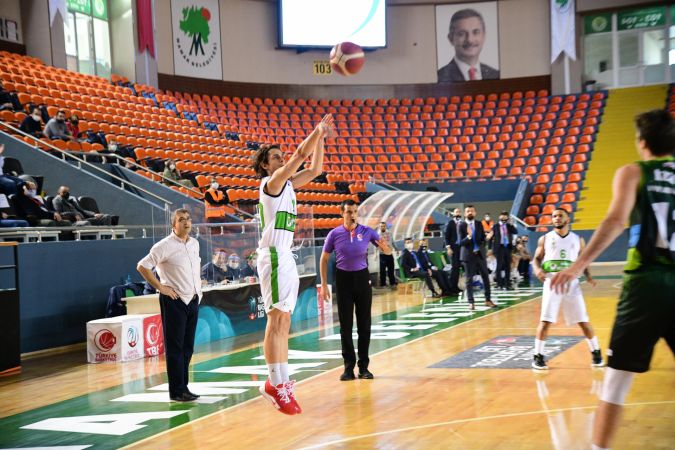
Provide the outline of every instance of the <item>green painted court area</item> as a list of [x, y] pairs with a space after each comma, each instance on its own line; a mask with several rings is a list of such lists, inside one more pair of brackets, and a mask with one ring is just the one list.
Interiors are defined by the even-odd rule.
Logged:
[[[165, 374], [149, 377], [0, 419], [0, 448], [33, 447], [56, 447], [109, 449], [122, 447], [194, 420], [228, 408], [259, 396], [258, 387], [267, 379], [267, 371], [261, 347], [255, 347], [192, 365], [193, 379], [189, 389], [202, 396], [196, 403], [169, 403], [168, 387]], [[370, 351], [371, 355], [497, 311], [483, 306], [483, 296], [476, 294], [476, 311], [470, 312], [466, 303], [453, 300], [435, 301], [373, 317]], [[289, 343], [289, 363], [292, 378], [301, 381], [342, 365], [339, 330], [336, 322], [335, 325], [293, 336]], [[496, 291], [493, 295], [501, 310], [541, 295], [541, 286], [511, 291]], [[277, 414], [270, 406], [270, 414]]]

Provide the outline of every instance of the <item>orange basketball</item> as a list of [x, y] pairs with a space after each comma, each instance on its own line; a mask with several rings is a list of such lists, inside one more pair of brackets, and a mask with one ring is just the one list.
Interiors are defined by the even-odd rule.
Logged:
[[344, 42], [336, 45], [330, 52], [330, 62], [334, 71], [345, 76], [353, 75], [360, 71], [365, 62], [365, 55], [363, 49], [356, 44], [349, 42]]

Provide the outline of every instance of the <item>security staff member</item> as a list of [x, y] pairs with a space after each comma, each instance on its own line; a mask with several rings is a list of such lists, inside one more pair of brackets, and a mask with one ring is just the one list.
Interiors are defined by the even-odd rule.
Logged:
[[492, 227], [493, 238], [492, 241], [492, 249], [497, 261], [496, 274], [495, 279], [499, 288], [513, 290], [511, 279], [511, 269], [513, 246], [513, 239], [517, 232], [516, 227], [508, 222], [509, 216], [508, 212], [504, 211], [500, 213], [499, 222]]
[[485, 305], [491, 307], [497, 307], [491, 300], [491, 295], [489, 275], [486, 263], [484, 243], [492, 237], [492, 231], [486, 234], [480, 221], [475, 220], [476, 211], [473, 205], [466, 205], [465, 210], [465, 221], [460, 224], [459, 228], [461, 249], [460, 250], [460, 259], [464, 264], [467, 298], [471, 310], [475, 310], [472, 282], [473, 278], [476, 274], [480, 274], [484, 285], [485, 297]]
[[358, 339], [358, 363], [360, 379], [372, 379], [373, 375], [368, 369], [369, 362], [368, 351], [370, 342], [372, 293], [367, 261], [368, 246], [371, 242], [387, 255], [392, 253], [391, 247], [383, 241], [373, 229], [356, 223], [357, 211], [358, 207], [353, 200], [345, 200], [341, 206], [343, 225], [331, 230], [325, 241], [320, 262], [321, 286], [321, 295], [323, 299], [330, 296], [327, 285], [328, 261], [332, 252], [336, 252], [336, 275], [335, 275], [342, 350], [345, 368], [340, 381], [355, 380], [354, 369], [357, 363], [352, 336], [354, 309], [356, 313]]
[[448, 255], [451, 259], [450, 284], [449, 288], [451, 295], [457, 295], [460, 291], [458, 283], [459, 282], [460, 254], [461, 243], [459, 228], [462, 221], [461, 212], [460, 208], [455, 208], [453, 212], [453, 220], [448, 221], [444, 232], [446, 248]]
[[229, 200], [221, 190], [220, 192], [218, 182], [212, 177], [209, 188], [204, 193], [205, 217], [207, 222], [223, 222], [226, 214], [232, 210], [226, 206], [229, 202]]
[[[174, 212], [172, 219], [172, 233], [154, 245], [146, 256], [138, 262], [137, 269], [144, 279], [158, 291], [163, 325], [170, 399], [179, 402], [195, 401], [199, 396], [188, 391], [189, 365], [193, 352], [200, 300], [202, 296], [200, 274], [199, 242], [189, 236], [192, 225], [189, 213], [186, 209], [179, 209]], [[162, 282], [151, 272], [154, 267], [157, 271]]]

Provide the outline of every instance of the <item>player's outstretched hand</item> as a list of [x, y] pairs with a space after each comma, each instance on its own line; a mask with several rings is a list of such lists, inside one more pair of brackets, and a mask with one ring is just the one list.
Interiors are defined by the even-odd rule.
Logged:
[[324, 116], [318, 126], [324, 137], [328, 138], [335, 137], [336, 133], [334, 120], [332, 114], [329, 113]]
[[587, 277], [587, 281], [594, 289], [597, 285], [597, 283], [594, 278], [589, 277]]
[[581, 275], [578, 271], [571, 267], [555, 274], [551, 281], [551, 289], [555, 292], [559, 294], [563, 294], [568, 292], [571, 282], [576, 279]]

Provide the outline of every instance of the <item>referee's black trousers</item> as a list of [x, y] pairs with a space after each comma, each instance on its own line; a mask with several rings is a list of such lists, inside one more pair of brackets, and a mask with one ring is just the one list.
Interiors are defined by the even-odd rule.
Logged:
[[354, 310], [356, 314], [358, 340], [358, 368], [367, 370], [369, 362], [368, 354], [371, 330], [371, 319], [372, 291], [368, 268], [357, 271], [344, 271], [336, 268], [336, 284], [338, 311], [340, 326], [342, 354], [344, 360], [345, 368], [353, 369], [357, 363], [352, 335]]
[[161, 294], [159, 296], [163, 327], [167, 370], [170, 397], [176, 397], [186, 392], [189, 378], [189, 365], [193, 353], [199, 306], [198, 296], [195, 295], [187, 306], [181, 299], [174, 299]]

